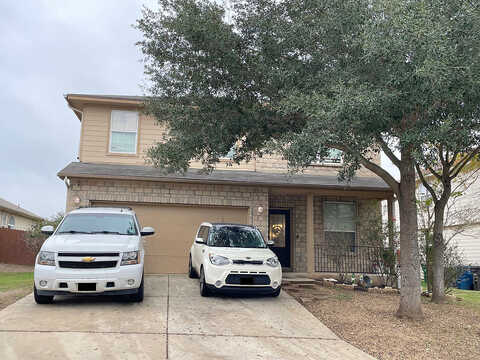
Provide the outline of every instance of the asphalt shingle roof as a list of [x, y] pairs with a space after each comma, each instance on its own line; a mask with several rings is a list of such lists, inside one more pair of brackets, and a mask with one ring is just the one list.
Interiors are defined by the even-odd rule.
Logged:
[[170, 182], [179, 182], [247, 185], [270, 186], [316, 188], [324, 188], [346, 190], [391, 191], [390, 187], [379, 177], [355, 177], [349, 182], [339, 182], [337, 176], [327, 175], [314, 175], [300, 174], [290, 175], [279, 173], [269, 173], [249, 171], [225, 170], [214, 170], [210, 175], [197, 169], [190, 169], [184, 174], [167, 174], [160, 169], [148, 166], [92, 163], [72, 162], [57, 174], [60, 178], [71, 177], [81, 177], [123, 179], [148, 180]]
[[0, 198], [0, 210], [4, 210], [19, 215], [35, 220], [40, 220], [43, 219], [39, 216], [8, 201], [4, 199]]

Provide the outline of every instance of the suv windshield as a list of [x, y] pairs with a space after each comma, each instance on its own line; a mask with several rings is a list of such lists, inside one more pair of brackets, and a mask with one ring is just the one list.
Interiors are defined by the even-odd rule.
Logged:
[[213, 227], [207, 242], [208, 246], [217, 247], [225, 247], [248, 248], [265, 248], [267, 247], [260, 232], [256, 229], [244, 226], [222, 226], [218, 227]]
[[57, 234], [76, 234], [80, 233], [89, 234], [107, 234], [130, 235], [137, 235], [138, 233], [134, 218], [132, 215], [122, 214], [112, 214], [93, 213], [89, 214], [73, 214], [67, 215], [57, 230]]

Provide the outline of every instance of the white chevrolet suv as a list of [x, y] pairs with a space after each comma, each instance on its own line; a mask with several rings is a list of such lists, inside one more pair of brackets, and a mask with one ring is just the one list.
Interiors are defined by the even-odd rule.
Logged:
[[200, 225], [190, 251], [189, 264], [189, 278], [200, 277], [200, 292], [202, 296], [208, 296], [213, 293], [246, 293], [278, 296], [281, 290], [282, 272], [281, 265], [276, 256], [268, 247], [261, 233], [257, 228], [247, 225], [216, 223], [209, 223], [205, 222]]
[[55, 231], [52, 226], [44, 226], [41, 231], [51, 236], [44, 242], [37, 256], [34, 272], [34, 296], [37, 303], [43, 304], [52, 302], [55, 295], [67, 295], [71, 294], [88, 295], [127, 295], [131, 301], [139, 302], [143, 300], [144, 288], [143, 272], [144, 264], [144, 251], [142, 237], [154, 234], [154, 229], [150, 227], [144, 227], [140, 232], [138, 220], [134, 212], [128, 208], [105, 208], [93, 207], [74, 210], [67, 214]]

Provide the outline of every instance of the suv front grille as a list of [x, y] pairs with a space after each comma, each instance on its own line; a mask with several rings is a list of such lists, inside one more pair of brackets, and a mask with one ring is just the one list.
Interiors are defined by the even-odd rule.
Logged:
[[117, 263], [117, 261], [99, 261], [89, 262], [69, 261], [59, 261], [59, 266], [62, 268], [79, 268], [84, 269], [105, 268], [112, 268], [116, 267]]
[[105, 253], [96, 253], [90, 252], [76, 253], [64, 252], [60, 252], [59, 251], [58, 256], [65, 257], [88, 257], [86, 256], [95, 257], [115, 257], [119, 256], [119, 252]]
[[233, 264], [242, 264], [259, 265], [263, 265], [263, 261], [261, 260], [244, 260], [238, 259], [240, 260], [233, 260]]
[[239, 285], [249, 284], [250, 285], [269, 285], [270, 283], [270, 277], [267, 275], [258, 275], [229, 274], [226, 279], [225, 282], [226, 284]]

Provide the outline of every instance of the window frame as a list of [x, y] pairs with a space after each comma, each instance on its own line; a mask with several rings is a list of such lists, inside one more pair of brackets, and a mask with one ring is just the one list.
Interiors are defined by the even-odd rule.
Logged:
[[[112, 109], [110, 117], [109, 140], [108, 151], [109, 154], [132, 155], [137, 155], [138, 145], [139, 123], [140, 118], [138, 111], [132, 110]], [[132, 152], [112, 151], [112, 138], [113, 132], [124, 133], [135, 133], [135, 142], [134, 151]], [[119, 112], [126, 112], [135, 113], [136, 117], [136, 128], [135, 132], [131, 131], [117, 131], [113, 129], [113, 122], [114, 114]]]
[[313, 161], [311, 165], [316, 166], [326, 166], [339, 167], [343, 165], [344, 163], [343, 155], [343, 151], [336, 149], [331, 148], [333, 149], [331, 150], [337, 150], [342, 152], [342, 155], [339, 162], [325, 162], [325, 159], [334, 159], [332, 158], [327, 157], [322, 160], [318, 159], [314, 161]]
[[357, 202], [353, 200], [351, 201], [335, 201], [325, 200], [322, 207], [323, 215], [324, 240], [328, 248], [329, 244], [327, 243], [326, 234], [328, 232], [333, 232], [352, 233], [354, 234], [353, 243], [349, 245], [350, 252], [355, 253], [357, 246], [358, 234], [357, 236], [358, 228], [357, 223], [354, 221], [354, 227], [355, 227], [353, 231], [332, 231], [326, 229], [326, 223], [325, 219], [326, 215], [325, 207], [326, 209], [326, 204], [330, 203], [341, 204], [348, 204], [354, 206], [354, 220], [358, 215], [358, 206]]
[[[16, 224], [16, 221], [14, 215], [8, 215], [7, 218], [7, 228], [12, 229], [14, 229]], [[11, 223], [11, 221], [13, 218], [13, 223]]]

